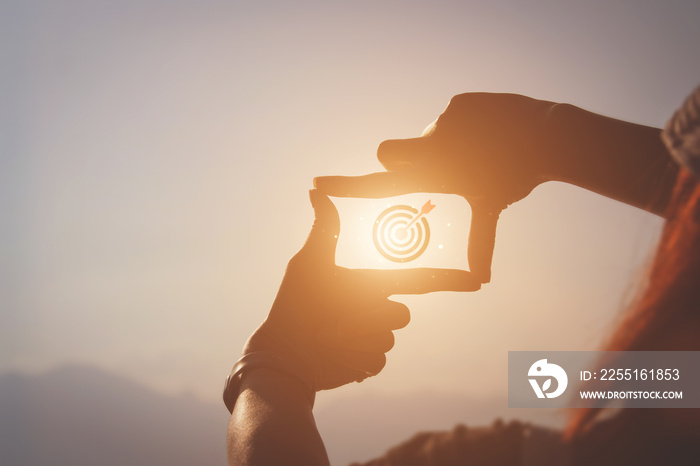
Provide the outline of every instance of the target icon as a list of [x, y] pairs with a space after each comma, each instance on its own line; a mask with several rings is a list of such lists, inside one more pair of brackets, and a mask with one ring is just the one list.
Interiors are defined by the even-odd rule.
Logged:
[[428, 222], [424, 216], [435, 207], [429, 200], [422, 208], [420, 212], [411, 206], [403, 205], [392, 206], [383, 211], [375, 221], [373, 229], [373, 238], [375, 246], [382, 256], [394, 262], [409, 262], [419, 257], [427, 248], [430, 238], [430, 230]]

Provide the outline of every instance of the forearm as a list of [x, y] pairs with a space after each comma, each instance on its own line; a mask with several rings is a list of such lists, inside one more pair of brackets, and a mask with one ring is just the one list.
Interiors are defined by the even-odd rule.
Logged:
[[598, 115], [567, 104], [554, 105], [550, 113], [548, 127], [552, 141], [551, 151], [553, 156], [552, 173], [548, 174], [549, 179], [567, 182], [662, 216], [669, 202], [679, 167], [672, 159], [661, 140], [659, 129], [635, 124]]
[[284, 465], [288, 464], [329, 465], [325, 448], [316, 427], [311, 403], [301, 384], [286, 374], [268, 368], [261, 368], [250, 372], [245, 377], [229, 423], [227, 444], [229, 465]]

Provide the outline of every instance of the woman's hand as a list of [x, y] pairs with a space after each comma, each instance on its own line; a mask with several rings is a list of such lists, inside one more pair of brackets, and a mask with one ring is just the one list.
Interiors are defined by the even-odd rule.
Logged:
[[545, 134], [548, 113], [555, 104], [518, 95], [475, 93], [455, 96], [443, 114], [425, 130], [421, 137], [411, 139], [383, 141], [378, 148], [378, 159], [388, 171], [357, 177], [320, 177], [315, 180], [315, 186], [320, 190], [333, 196], [348, 197], [385, 197], [414, 192], [434, 192], [456, 194], [466, 197], [472, 208], [472, 224], [469, 242], [469, 263], [472, 271], [484, 284], [490, 280], [490, 267], [498, 215], [508, 205], [526, 196], [540, 183], [548, 180], [545, 156], [548, 152]]
[[335, 252], [339, 228], [338, 214], [330, 199], [314, 189], [310, 194], [316, 217], [313, 227], [305, 244], [289, 263], [285, 276], [268, 317], [247, 342], [244, 353], [260, 351], [270, 352], [295, 363], [297, 372], [308, 378], [309, 384], [317, 390], [328, 389], [378, 374], [385, 365], [385, 354], [394, 346], [393, 331], [408, 324], [410, 318], [407, 306], [387, 299], [391, 294], [412, 294], [436, 291], [474, 291], [480, 289], [480, 283], [467, 271], [437, 269], [375, 270], [346, 269], [335, 265]]
[[313, 417], [309, 388], [316, 390], [328, 389], [378, 374], [385, 365], [385, 354], [395, 344], [392, 331], [408, 324], [409, 312], [405, 305], [387, 299], [391, 294], [411, 294], [435, 291], [473, 291], [480, 288], [480, 283], [467, 271], [441, 269], [375, 270], [346, 269], [335, 265], [335, 252], [339, 228], [339, 219], [335, 207], [327, 196], [313, 190], [310, 195], [315, 212], [315, 221], [306, 243], [290, 262], [276, 298], [268, 317], [247, 341], [243, 354], [262, 353], [283, 366], [264, 366], [244, 372], [239, 384], [228, 385], [226, 390], [235, 389], [225, 400], [231, 412], [227, 441], [229, 465], [284, 464], [328, 465], [328, 459]]
[[314, 185], [325, 194], [342, 197], [385, 197], [414, 192], [432, 192], [456, 194], [466, 197], [472, 208], [472, 221], [468, 249], [470, 269], [484, 284], [490, 280], [490, 270], [498, 216], [503, 209], [526, 196], [538, 185], [549, 180], [565, 181], [656, 213], [662, 213], [670, 195], [677, 169], [660, 141], [658, 129], [607, 118], [567, 104], [557, 104], [512, 94], [471, 93], [455, 96], [442, 115], [417, 138], [385, 141], [378, 147], [378, 159], [388, 171], [357, 177], [330, 176], [317, 178]]

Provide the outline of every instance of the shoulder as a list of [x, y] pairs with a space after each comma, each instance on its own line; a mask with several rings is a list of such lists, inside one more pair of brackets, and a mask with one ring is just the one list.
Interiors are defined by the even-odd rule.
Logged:
[[677, 162], [684, 166], [694, 173], [696, 176], [700, 176], [700, 85], [688, 97], [683, 104], [675, 113], [668, 122], [662, 134], [662, 138], [668, 149]]

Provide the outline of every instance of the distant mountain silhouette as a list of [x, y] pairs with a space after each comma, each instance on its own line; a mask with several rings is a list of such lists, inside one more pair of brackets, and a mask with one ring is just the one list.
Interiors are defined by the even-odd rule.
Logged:
[[[228, 415], [222, 403], [205, 403], [188, 396], [165, 396], [120, 376], [87, 366], [68, 366], [42, 375], [5, 374], [0, 376], [0, 466], [160, 466], [222, 466], [226, 464], [225, 440]], [[477, 400], [456, 394], [412, 393], [393, 395], [351, 393], [347, 396], [315, 409], [315, 415], [332, 464], [343, 465], [379, 456], [392, 446], [406, 440], [419, 431], [451, 429], [460, 422], [471, 426], [490, 425], [495, 418], [528, 417], [539, 424], [552, 425], [558, 423], [549, 410], [508, 410], [503, 399]]]
[[188, 396], [170, 397], [159, 394], [124, 378], [91, 367], [69, 366], [38, 376], [7, 374], [0, 376], [0, 465], [17, 466], [51, 465], [56, 466], [113, 466], [163, 465], [174, 466], [211, 465], [222, 466], [226, 464], [225, 439], [228, 417], [223, 405], [202, 402]]

